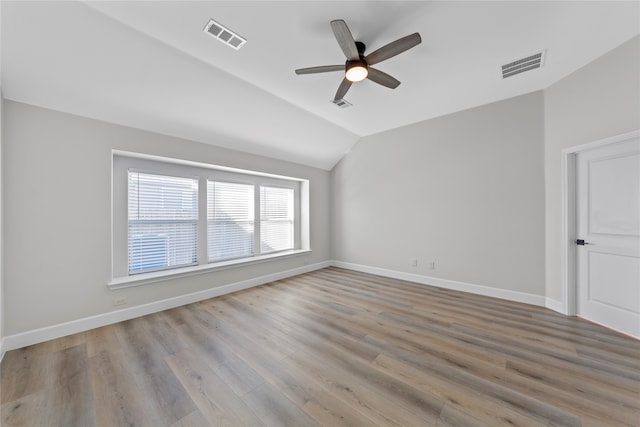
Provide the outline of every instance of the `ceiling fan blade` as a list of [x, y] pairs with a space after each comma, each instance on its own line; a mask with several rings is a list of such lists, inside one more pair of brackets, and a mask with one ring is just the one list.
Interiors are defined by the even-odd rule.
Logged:
[[412, 34], [399, 39], [380, 48], [366, 56], [365, 59], [369, 65], [375, 64], [397, 55], [421, 43], [421, 38], [418, 32]]
[[340, 71], [344, 71], [345, 67], [344, 65], [328, 65], [326, 66], [320, 66], [304, 68], [295, 70], [295, 73], [299, 75], [306, 74], [322, 73], [327, 72]]
[[399, 86], [401, 82], [388, 74], [374, 68], [370, 67], [368, 69], [368, 74], [367, 78], [381, 85], [389, 88], [394, 89]]
[[345, 55], [348, 60], [359, 60], [359, 53], [352, 35], [344, 20], [334, 20], [330, 22], [335, 37], [339, 45], [343, 51]]
[[336, 100], [343, 99], [347, 92], [351, 86], [352, 82], [344, 78], [339, 87], [335, 95], [334, 100]]

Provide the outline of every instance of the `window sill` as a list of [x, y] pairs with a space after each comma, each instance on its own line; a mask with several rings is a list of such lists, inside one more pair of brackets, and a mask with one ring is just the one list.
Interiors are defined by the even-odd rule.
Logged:
[[169, 280], [196, 275], [202, 274], [264, 262], [276, 259], [285, 258], [304, 254], [311, 253], [311, 249], [302, 249], [298, 250], [292, 250], [257, 256], [256, 257], [239, 259], [232, 260], [208, 264], [175, 269], [156, 272], [139, 274], [130, 276], [113, 278], [106, 286], [111, 290], [115, 290]]

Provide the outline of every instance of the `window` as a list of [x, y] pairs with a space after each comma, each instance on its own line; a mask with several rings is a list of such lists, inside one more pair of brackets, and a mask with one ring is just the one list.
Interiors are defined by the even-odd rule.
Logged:
[[210, 262], [253, 256], [254, 251], [254, 185], [212, 181], [207, 181], [207, 216], [208, 220], [207, 231], [208, 258]]
[[128, 274], [133, 274], [196, 264], [197, 260], [198, 183], [195, 179], [158, 175], [128, 171]]
[[190, 162], [122, 152], [113, 152], [113, 279], [108, 286], [115, 288], [132, 283], [152, 281], [162, 277], [232, 266], [248, 262], [292, 255], [309, 251], [308, 208], [308, 180], [284, 177]]
[[261, 252], [266, 253], [290, 249], [292, 249], [294, 244], [294, 191], [290, 188], [281, 188], [260, 186], [260, 206]]

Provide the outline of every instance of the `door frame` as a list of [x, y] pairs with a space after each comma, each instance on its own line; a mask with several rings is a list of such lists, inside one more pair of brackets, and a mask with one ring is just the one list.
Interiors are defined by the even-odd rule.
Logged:
[[579, 153], [612, 144], [640, 138], [640, 129], [630, 132], [567, 148], [562, 150], [562, 252], [563, 256], [562, 263], [562, 278], [563, 314], [573, 316], [577, 315], [577, 249], [574, 243], [577, 237], [577, 219], [576, 192], [577, 188], [576, 161]]

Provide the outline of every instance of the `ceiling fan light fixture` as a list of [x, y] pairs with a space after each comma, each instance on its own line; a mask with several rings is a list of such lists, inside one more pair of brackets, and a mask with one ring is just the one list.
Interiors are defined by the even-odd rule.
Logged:
[[366, 62], [360, 60], [358, 61], [349, 61], [347, 65], [346, 73], [345, 78], [352, 82], [358, 82], [364, 80], [368, 75], [368, 68]]
[[344, 76], [334, 97], [334, 103], [339, 104], [354, 82], [359, 82], [367, 78], [372, 82], [391, 89], [396, 89], [401, 82], [393, 77], [373, 67], [369, 69], [368, 64], [374, 65], [404, 52], [421, 43], [421, 37], [417, 32], [391, 42], [371, 53], [366, 55], [366, 45], [362, 42], [354, 40], [348, 27], [344, 20], [331, 20], [331, 27], [336, 40], [347, 60], [344, 66], [340, 65], [329, 65], [303, 68], [294, 70], [297, 75], [344, 71]]

